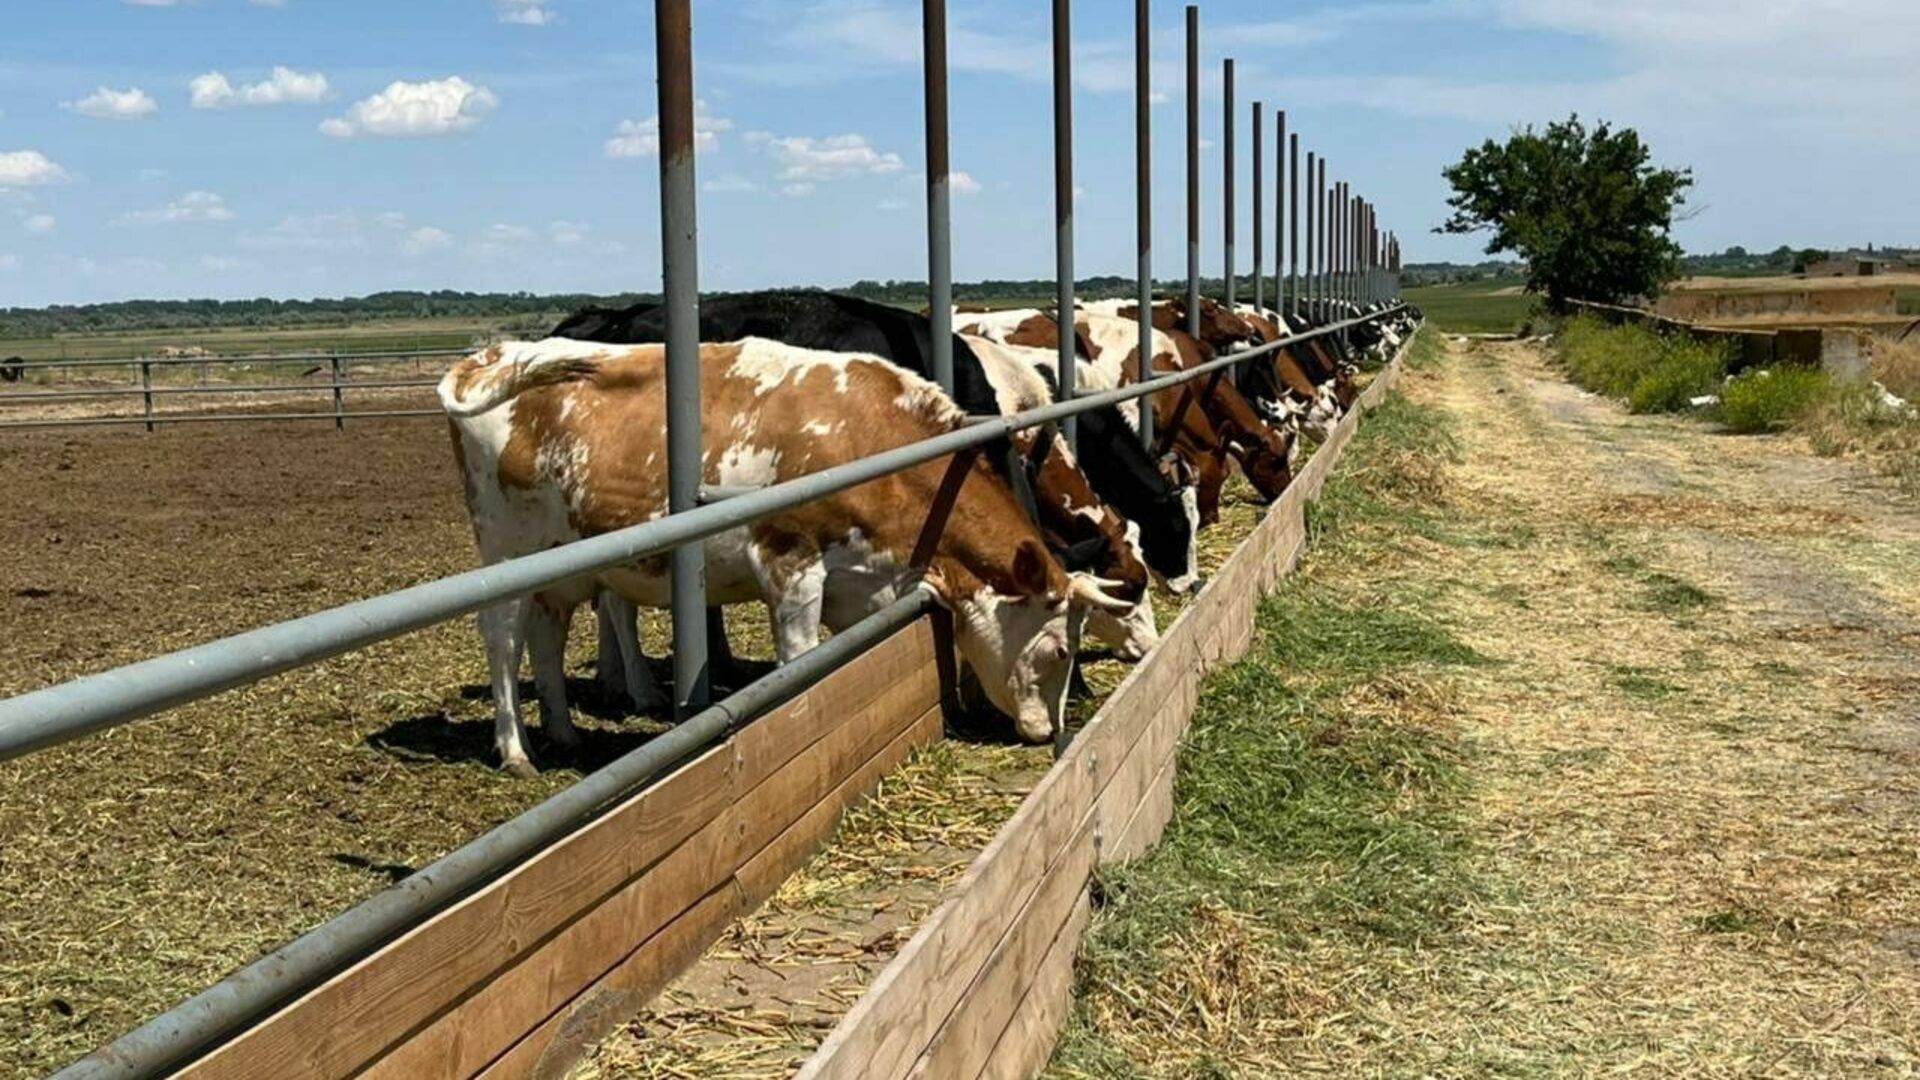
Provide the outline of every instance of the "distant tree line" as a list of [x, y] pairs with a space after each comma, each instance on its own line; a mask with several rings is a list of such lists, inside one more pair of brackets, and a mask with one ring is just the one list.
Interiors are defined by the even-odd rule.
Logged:
[[[84, 305], [0, 309], [0, 339], [42, 338], [70, 334], [237, 328], [272, 329], [327, 328], [399, 319], [438, 319], [501, 322], [504, 330], [533, 333], [586, 306], [622, 307], [641, 301], [658, 302], [659, 294], [627, 293], [613, 295], [394, 291], [353, 298], [302, 300], [143, 300]], [[1056, 293], [1052, 279], [996, 280], [956, 284], [955, 296], [958, 303], [1003, 305], [1009, 302], [1042, 302]], [[879, 302], [917, 308], [926, 305], [926, 283], [907, 280], [864, 280], [835, 291]], [[1077, 283], [1077, 295], [1089, 300], [1134, 296], [1134, 279], [1117, 276], [1097, 276]], [[1221, 293], [1222, 278], [1203, 279], [1202, 289], [1211, 296]], [[1185, 291], [1185, 281], [1158, 283], [1157, 292]], [[1241, 296], [1253, 296], [1253, 279], [1244, 275], [1239, 286]]]

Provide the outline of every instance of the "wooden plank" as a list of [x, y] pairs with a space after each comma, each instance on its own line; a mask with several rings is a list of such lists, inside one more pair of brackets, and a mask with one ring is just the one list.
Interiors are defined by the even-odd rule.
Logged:
[[[586, 912], [591, 911], [725, 813], [752, 776], [779, 768], [882, 689], [893, 687], [902, 665], [931, 656], [931, 633], [923, 620], [868, 652], [888, 681], [869, 681], [857, 661], [745, 731], [734, 743], [709, 752], [293, 1004], [179, 1074], [197, 1080], [267, 1076], [332, 1078], [353, 1075], [439, 1014], [455, 1006]], [[682, 908], [707, 891], [697, 887]]]
[[[637, 1011], [701, 954], [733, 920], [758, 905], [737, 874], [713, 894], [729, 898], [726, 904], [702, 902], [680, 916], [605, 974], [563, 1010], [548, 1018], [480, 1075], [486, 1080], [559, 1080], [593, 1044]], [[938, 740], [943, 733], [944, 716], [936, 706], [910, 724], [821, 804], [843, 808], [872, 788], [916, 749]], [[816, 817], [811, 811], [800, 820], [813, 820], [818, 829], [813, 847], [830, 835], [840, 814]], [[812, 846], [788, 846], [780, 848], [795, 858], [781, 878], [811, 857]], [[764, 876], [770, 863], [762, 863], [760, 873]], [[684, 944], [698, 942], [690, 952]]]
[[978, 1074], [978, 1080], [1028, 1080], [1040, 1073], [1052, 1056], [1072, 1004], [1073, 973], [1080, 940], [1091, 915], [1090, 901], [1083, 900], [1051, 946], [1032, 986]]
[[1133, 815], [1102, 848], [1102, 862], [1123, 863], [1133, 861], [1157, 845], [1172, 817], [1178, 768], [1178, 754], [1173, 754], [1166, 759], [1136, 807]]
[[[376, 1063], [367, 1074], [369, 1080], [470, 1077], [592, 985], [634, 948], [677, 918], [800, 818], [899, 735], [912, 706], [923, 716], [937, 696], [915, 678], [894, 683], [749, 791], [735, 785], [728, 793], [728, 806], [693, 837], [566, 929], [535, 948]], [[739, 763], [750, 759], [738, 747], [724, 746], [720, 750]], [[739, 777], [755, 770], [743, 765]]]
[[1092, 829], [1083, 829], [996, 947], [960, 1006], [949, 1016], [909, 1075], [918, 1080], [975, 1074], [985, 1062], [1037, 975], [1060, 932], [1087, 897], [1087, 885], [1095, 860]]

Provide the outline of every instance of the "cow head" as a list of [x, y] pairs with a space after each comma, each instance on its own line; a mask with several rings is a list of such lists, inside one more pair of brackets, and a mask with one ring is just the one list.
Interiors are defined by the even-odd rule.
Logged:
[[1069, 642], [1068, 620], [1093, 609], [1121, 615], [1135, 606], [1106, 592], [1104, 582], [1089, 574], [1067, 574], [1056, 565], [1036, 539], [1027, 538], [1017, 542], [1001, 589], [985, 586], [967, 594], [948, 598], [954, 611], [956, 644], [991, 703], [1013, 719], [1020, 737], [1035, 744], [1048, 740], [1063, 717], [1073, 658]]
[[1294, 435], [1290, 432], [1278, 432], [1264, 426], [1256, 432], [1237, 433], [1234, 440], [1243, 472], [1262, 497], [1270, 501], [1277, 498], [1291, 482]]

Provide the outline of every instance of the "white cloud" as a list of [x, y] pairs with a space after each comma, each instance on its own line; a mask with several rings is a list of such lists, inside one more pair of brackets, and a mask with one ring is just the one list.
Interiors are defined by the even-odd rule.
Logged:
[[[615, 135], [604, 143], [604, 152], [608, 158], [636, 158], [657, 156], [660, 150], [659, 119], [657, 115], [641, 120], [622, 120], [618, 126]], [[718, 147], [720, 134], [733, 130], [733, 120], [712, 115], [705, 100], [696, 100], [694, 121], [696, 151], [702, 153], [713, 151]]]
[[952, 191], [957, 194], [965, 196], [975, 195], [983, 190], [983, 185], [968, 173], [963, 171], [954, 171], [949, 174], [949, 184]]
[[810, 182], [788, 183], [782, 187], [782, 193], [789, 197], [806, 197], [812, 195], [816, 190], [816, 185]]
[[472, 129], [498, 105], [498, 98], [489, 90], [458, 77], [416, 84], [397, 80], [380, 93], [355, 104], [344, 117], [327, 120], [319, 128], [325, 135], [342, 138], [364, 135], [387, 137], [420, 137], [444, 135]]
[[590, 231], [588, 226], [580, 223], [564, 221], [553, 221], [547, 227], [548, 238], [556, 245], [568, 246], [580, 244], [586, 239]]
[[29, 216], [22, 221], [22, 229], [29, 234], [43, 235], [52, 232], [57, 226], [57, 219], [53, 215], [43, 213]]
[[863, 135], [847, 134], [818, 139], [806, 137], [773, 138], [766, 143], [767, 149], [784, 168], [780, 175], [781, 180], [811, 182], [869, 175], [893, 174], [904, 170], [904, 163], [897, 153], [878, 151]]
[[[368, 247], [370, 230], [359, 215], [349, 210], [309, 215], [289, 216], [265, 231], [245, 234], [238, 239], [241, 246], [265, 250], [353, 250]], [[381, 222], [389, 228], [404, 226], [403, 219], [397, 223]]]
[[68, 178], [63, 168], [40, 152], [31, 150], [0, 152], [0, 189], [40, 186], [61, 182]]
[[401, 250], [408, 256], [417, 257], [449, 247], [452, 243], [452, 236], [443, 230], [428, 225], [409, 231], [401, 245]]
[[206, 191], [191, 191], [175, 200], [167, 206], [158, 210], [133, 212], [123, 216], [126, 221], [148, 224], [191, 223], [209, 223], [230, 221], [236, 216], [220, 195]]
[[481, 235], [484, 242], [496, 244], [520, 244], [530, 241], [534, 236], [533, 230], [523, 226], [507, 224], [494, 224], [487, 227]]
[[758, 185], [741, 175], [733, 173], [726, 173], [703, 182], [703, 190], [710, 193], [750, 193], [758, 190]]
[[507, 24], [541, 27], [557, 22], [557, 15], [553, 9], [551, 0], [496, 0], [495, 4], [498, 21]]
[[146, 118], [158, 110], [158, 104], [138, 86], [120, 92], [101, 85], [94, 93], [75, 101], [65, 103], [64, 107], [79, 114], [98, 119], [127, 120]]
[[190, 83], [190, 104], [197, 109], [221, 109], [245, 106], [260, 107], [287, 104], [314, 104], [325, 100], [331, 91], [329, 80], [322, 73], [303, 73], [284, 66], [276, 66], [268, 79], [236, 88], [223, 72], [213, 71], [194, 78]]

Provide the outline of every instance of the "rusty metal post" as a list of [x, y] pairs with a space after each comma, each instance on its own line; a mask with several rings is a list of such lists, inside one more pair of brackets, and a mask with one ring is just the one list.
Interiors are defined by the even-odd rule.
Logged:
[[1201, 216], [1199, 67], [1200, 39], [1199, 8], [1190, 4], [1186, 9], [1186, 76], [1188, 281], [1187, 286], [1188, 333], [1198, 338], [1200, 330]]
[[337, 430], [344, 430], [344, 420], [345, 416], [344, 401], [343, 369], [340, 356], [336, 352], [330, 355], [330, 364], [335, 425]]
[[[1076, 342], [1074, 296], [1074, 202], [1072, 68], [1071, 51], [1071, 0], [1053, 0], [1053, 71], [1056, 229], [1057, 317], [1059, 324], [1058, 381], [1061, 400], [1070, 402], [1075, 395]], [[1069, 416], [1061, 422], [1062, 434], [1069, 448], [1077, 448], [1077, 418]]]
[[1264, 178], [1263, 166], [1264, 144], [1263, 103], [1256, 101], [1252, 107], [1252, 192], [1253, 266], [1253, 303], [1256, 310], [1264, 310], [1265, 267], [1264, 262]]
[[150, 361], [144, 359], [139, 362], [139, 370], [144, 402], [145, 426], [146, 431], [151, 432], [155, 431], [155, 412], [151, 366]]
[[[666, 310], [667, 437], [670, 515], [697, 510], [703, 471], [701, 367], [699, 320], [695, 106], [693, 84], [691, 0], [655, 0], [661, 190], [663, 290]], [[671, 610], [673, 626], [675, 714], [683, 719], [701, 711], [710, 701], [704, 543], [690, 543], [674, 549], [671, 566]]]
[[1236, 121], [1234, 100], [1235, 62], [1231, 57], [1223, 61], [1223, 168], [1222, 172], [1224, 191], [1223, 199], [1224, 263], [1223, 302], [1229, 311], [1235, 310], [1236, 302], [1236, 158], [1235, 149]]
[[934, 380], [947, 393], [953, 393], [953, 300], [951, 260], [951, 211], [947, 23], [946, 0], [923, 0], [923, 16], [929, 281], [929, 309], [932, 343], [931, 363]]
[[[1137, 250], [1137, 292], [1139, 331], [1138, 360], [1140, 381], [1153, 378], [1153, 301], [1151, 132], [1152, 128], [1151, 75], [1151, 0], [1135, 0], [1136, 154]], [[1139, 432], [1143, 447], [1154, 447], [1154, 415], [1151, 407], [1139, 408]]]

